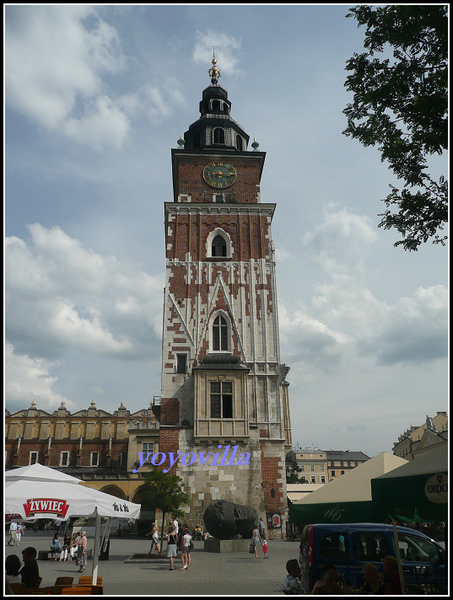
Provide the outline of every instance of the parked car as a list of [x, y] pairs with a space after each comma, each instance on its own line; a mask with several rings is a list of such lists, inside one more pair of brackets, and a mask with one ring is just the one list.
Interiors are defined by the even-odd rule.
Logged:
[[[301, 538], [299, 558], [301, 570], [301, 581], [305, 592], [311, 592], [314, 584], [321, 576], [322, 565], [333, 562], [338, 572], [343, 574], [348, 585], [356, 589], [360, 588], [364, 582], [362, 570], [364, 564], [372, 563], [382, 572], [382, 559], [387, 555], [397, 556], [392, 525], [373, 523], [311, 524], [304, 527]], [[440, 593], [447, 593], [446, 551], [434, 540], [415, 530], [407, 527], [397, 527], [404, 580], [409, 592], [421, 587], [429, 587], [431, 591], [436, 590]]]

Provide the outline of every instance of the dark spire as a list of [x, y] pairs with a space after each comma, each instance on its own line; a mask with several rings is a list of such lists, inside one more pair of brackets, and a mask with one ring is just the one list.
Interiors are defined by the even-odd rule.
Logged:
[[248, 134], [230, 116], [231, 105], [226, 90], [219, 85], [220, 70], [217, 66], [217, 60], [215, 56], [215, 46], [213, 52], [212, 66], [208, 71], [212, 84], [203, 90], [202, 99], [199, 105], [200, 117], [197, 121], [191, 124], [188, 131], [184, 135], [184, 144], [177, 143], [186, 150], [207, 150], [246, 151], [249, 138]]

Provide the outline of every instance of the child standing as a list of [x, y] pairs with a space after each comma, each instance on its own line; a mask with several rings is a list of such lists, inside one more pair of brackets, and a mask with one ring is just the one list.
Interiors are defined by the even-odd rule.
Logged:
[[263, 543], [262, 549], [263, 551], [265, 560], [267, 557], [268, 559], [268, 553], [267, 555], [268, 549], [267, 541], [264, 538]]

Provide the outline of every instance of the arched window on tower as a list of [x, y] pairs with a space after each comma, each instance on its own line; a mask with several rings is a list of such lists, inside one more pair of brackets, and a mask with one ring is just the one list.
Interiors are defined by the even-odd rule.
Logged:
[[244, 150], [243, 149], [243, 141], [240, 135], [236, 135], [236, 148], [240, 151]]
[[227, 245], [225, 240], [221, 235], [217, 235], [214, 239], [212, 243], [212, 257], [226, 257], [227, 255]]
[[221, 108], [220, 101], [216, 100], [215, 99], [212, 103], [212, 111], [215, 112], [220, 112]]
[[225, 142], [225, 134], [223, 129], [218, 127], [214, 129], [213, 134], [213, 140], [215, 144], [224, 144]]
[[216, 317], [213, 323], [212, 330], [212, 347], [213, 351], [229, 351], [228, 338], [228, 324], [226, 320], [223, 316], [220, 315]]

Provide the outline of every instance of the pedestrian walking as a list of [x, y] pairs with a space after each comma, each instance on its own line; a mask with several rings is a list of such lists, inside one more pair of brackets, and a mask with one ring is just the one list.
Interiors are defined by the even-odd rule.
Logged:
[[20, 545], [18, 544], [20, 543], [22, 534], [24, 534], [25, 528], [25, 527], [22, 522], [18, 522], [17, 526], [16, 539], [16, 545]]
[[152, 554], [153, 546], [155, 545], [157, 550], [157, 554], [160, 555], [159, 538], [159, 532], [156, 523], [152, 523], [152, 527], [151, 531], [145, 536], [150, 536], [152, 537], [150, 550], [148, 554], [150, 555]]
[[191, 556], [191, 551], [193, 547], [192, 536], [191, 536], [188, 528], [186, 528], [182, 539], [181, 556], [181, 560], [182, 566], [180, 570], [188, 570], [190, 566]]
[[11, 546], [16, 544], [17, 532], [17, 522], [13, 521], [11, 521], [9, 529], [10, 538], [7, 545]]
[[166, 555], [170, 560], [170, 570], [174, 570], [174, 559], [177, 555], [177, 539], [176, 528], [172, 524], [167, 535], [167, 542]]
[[251, 542], [253, 546], [254, 550], [254, 555], [255, 559], [258, 559], [258, 553], [257, 551], [258, 545], [261, 541], [261, 537], [259, 532], [258, 525], [256, 524], [253, 530], [252, 534], [252, 538]]
[[259, 527], [258, 525], [260, 536], [264, 539], [265, 537], [265, 526], [264, 522], [263, 517], [260, 517], [259, 522]]

